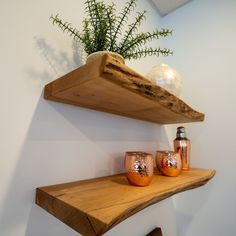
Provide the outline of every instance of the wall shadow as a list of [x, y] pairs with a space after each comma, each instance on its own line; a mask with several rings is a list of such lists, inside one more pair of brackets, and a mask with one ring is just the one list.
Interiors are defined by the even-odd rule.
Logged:
[[[35, 204], [35, 190], [37, 187], [59, 183], [102, 176], [122, 172], [123, 168], [124, 152], [129, 150], [144, 150], [148, 152], [154, 153], [157, 148], [160, 148], [168, 143], [168, 139], [164, 127], [159, 125], [104, 113], [69, 105], [44, 100], [41, 93], [37, 106], [32, 111], [32, 118], [22, 144], [22, 148], [18, 155], [18, 158], [7, 193], [4, 199], [4, 206], [2, 209], [2, 219], [0, 223], [1, 235], [6, 236], [15, 236], [15, 232], [19, 232], [19, 235], [32, 236], [60, 236], [65, 235], [70, 236], [79, 235], [37, 206]], [[41, 37], [35, 37], [35, 44], [37, 49], [50, 70], [37, 71], [32, 68], [28, 68], [26, 72], [31, 79], [37, 79], [42, 82], [42, 86], [53, 79], [52, 76], [58, 77], [81, 65], [83, 60], [79, 45], [73, 44], [73, 54], [72, 58], [65, 52], [59, 51], [50, 45], [47, 40]]]
[[128, 150], [144, 150], [154, 153], [157, 147], [159, 142], [168, 142], [163, 126], [142, 121], [135, 120], [106, 113], [99, 112], [78, 107], [44, 100], [41, 95], [33, 116], [19, 156], [5, 200], [5, 204], [2, 210], [3, 218], [1, 225], [1, 230], [4, 236], [11, 236], [12, 229], [23, 225], [27, 225], [24, 234], [26, 236], [49, 236], [75, 235], [74, 231], [58, 221], [34, 204], [35, 192], [36, 187], [82, 179], [90, 178], [117, 173], [123, 171], [123, 164], [124, 152]]
[[[188, 230], [190, 227], [191, 229], [191, 224], [195, 217], [198, 217], [198, 212], [201, 212], [203, 208], [207, 205], [210, 200], [213, 186], [215, 182], [213, 180], [213, 184], [207, 184], [199, 188], [184, 192], [177, 195], [174, 198], [175, 207], [176, 211], [176, 215], [177, 229], [178, 235], [189, 235]], [[198, 196], [197, 200], [196, 198], [196, 193]], [[200, 192], [200, 194], [198, 193], [196, 192]], [[192, 199], [194, 199], [194, 203], [193, 201]]]
[[76, 41], [72, 41], [72, 57], [68, 55], [68, 53], [64, 51], [59, 50], [49, 44], [45, 38], [39, 36], [35, 36], [34, 39], [36, 48], [39, 52], [41, 56], [49, 67], [54, 73], [55, 75], [59, 76], [61, 71], [70, 71], [84, 64], [84, 52], [80, 43]]

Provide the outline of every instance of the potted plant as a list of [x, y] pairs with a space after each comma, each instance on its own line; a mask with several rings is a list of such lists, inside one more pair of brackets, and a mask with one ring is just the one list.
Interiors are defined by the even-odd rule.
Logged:
[[162, 29], [160, 30], [156, 29], [151, 32], [139, 32], [138, 30], [142, 22], [145, 18], [146, 11], [138, 12], [133, 22], [128, 25], [128, 17], [137, 4], [137, 0], [129, 0], [126, 2], [122, 12], [116, 15], [116, 7], [114, 3], [107, 5], [103, 1], [93, 0], [85, 0], [85, 11], [87, 15], [83, 22], [83, 29], [79, 30], [71, 26], [71, 23], [66, 22], [61, 19], [58, 14], [50, 17], [51, 22], [58, 26], [62, 31], [70, 34], [75, 40], [81, 42], [85, 51], [89, 55], [87, 62], [91, 60], [91, 58], [95, 57], [98, 52], [102, 51], [102, 53], [112, 53], [113, 56], [117, 57], [124, 62], [124, 59], [137, 59], [148, 56], [171, 55], [173, 52], [169, 49], [157, 47], [155, 48], [146, 46], [147, 43], [155, 39], [159, 39], [159, 37], [166, 37], [172, 34], [172, 30], [166, 29]]

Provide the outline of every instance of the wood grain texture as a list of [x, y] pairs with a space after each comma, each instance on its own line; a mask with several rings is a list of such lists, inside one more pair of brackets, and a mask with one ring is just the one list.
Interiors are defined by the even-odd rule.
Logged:
[[45, 86], [44, 97], [47, 99], [70, 104], [77, 105], [83, 107], [133, 118], [162, 124], [183, 123], [187, 122], [204, 121], [204, 114], [194, 110], [184, 102], [161, 87], [154, 85], [147, 79], [125, 65], [121, 64], [112, 57], [108, 55], [105, 55], [92, 62], [88, 63], [52, 82]]
[[36, 203], [41, 207], [72, 228], [83, 235], [87, 236], [96, 235], [101, 235], [130, 216], [152, 204], [156, 203], [177, 193], [203, 185], [214, 176], [215, 170], [197, 169], [190, 169], [192, 170], [182, 172], [178, 177], [168, 177], [155, 173], [154, 177], [150, 186], [144, 187], [138, 187], [129, 185], [124, 174], [115, 175], [88, 180], [37, 188], [36, 193]]

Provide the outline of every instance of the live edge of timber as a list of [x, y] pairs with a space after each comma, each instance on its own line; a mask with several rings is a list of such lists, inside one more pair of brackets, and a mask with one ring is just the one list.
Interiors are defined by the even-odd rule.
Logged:
[[151, 205], [180, 192], [198, 187], [207, 183], [215, 174], [215, 170], [199, 169], [191, 169], [188, 171], [184, 171], [177, 177], [168, 177], [155, 173], [152, 181], [150, 185], [146, 187], [138, 187], [129, 185], [124, 174], [115, 175], [93, 179], [37, 188], [36, 195], [36, 203], [41, 207], [78, 232], [85, 236], [101, 235], [130, 216]]
[[50, 83], [45, 86], [44, 97], [47, 99], [79, 106], [100, 111], [156, 123], [165, 124], [196, 122], [204, 120], [204, 114], [196, 111], [184, 102], [161, 87], [154, 85], [147, 79], [125, 65], [118, 62], [112, 56], [105, 55], [92, 62], [86, 64]]

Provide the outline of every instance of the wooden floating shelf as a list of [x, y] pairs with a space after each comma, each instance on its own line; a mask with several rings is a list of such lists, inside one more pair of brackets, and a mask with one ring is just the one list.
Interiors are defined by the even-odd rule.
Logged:
[[203, 121], [205, 115], [194, 110], [184, 102], [161, 87], [154, 85], [147, 79], [125, 65], [120, 63], [115, 59], [109, 55], [105, 55], [92, 62], [86, 64], [73, 71], [50, 83], [45, 86], [44, 97], [49, 100], [76, 105], [83, 107], [137, 119], [163, 124], [181, 123]]
[[115, 175], [88, 180], [37, 188], [36, 193], [36, 203], [41, 207], [78, 232], [85, 236], [101, 235], [130, 216], [151, 205], [180, 192], [198, 187], [207, 183], [215, 174], [215, 170], [197, 169], [192, 169], [188, 171], [184, 171], [177, 177], [168, 177], [155, 173], [154, 177], [150, 186], [144, 187], [138, 187], [129, 185], [124, 174]]

